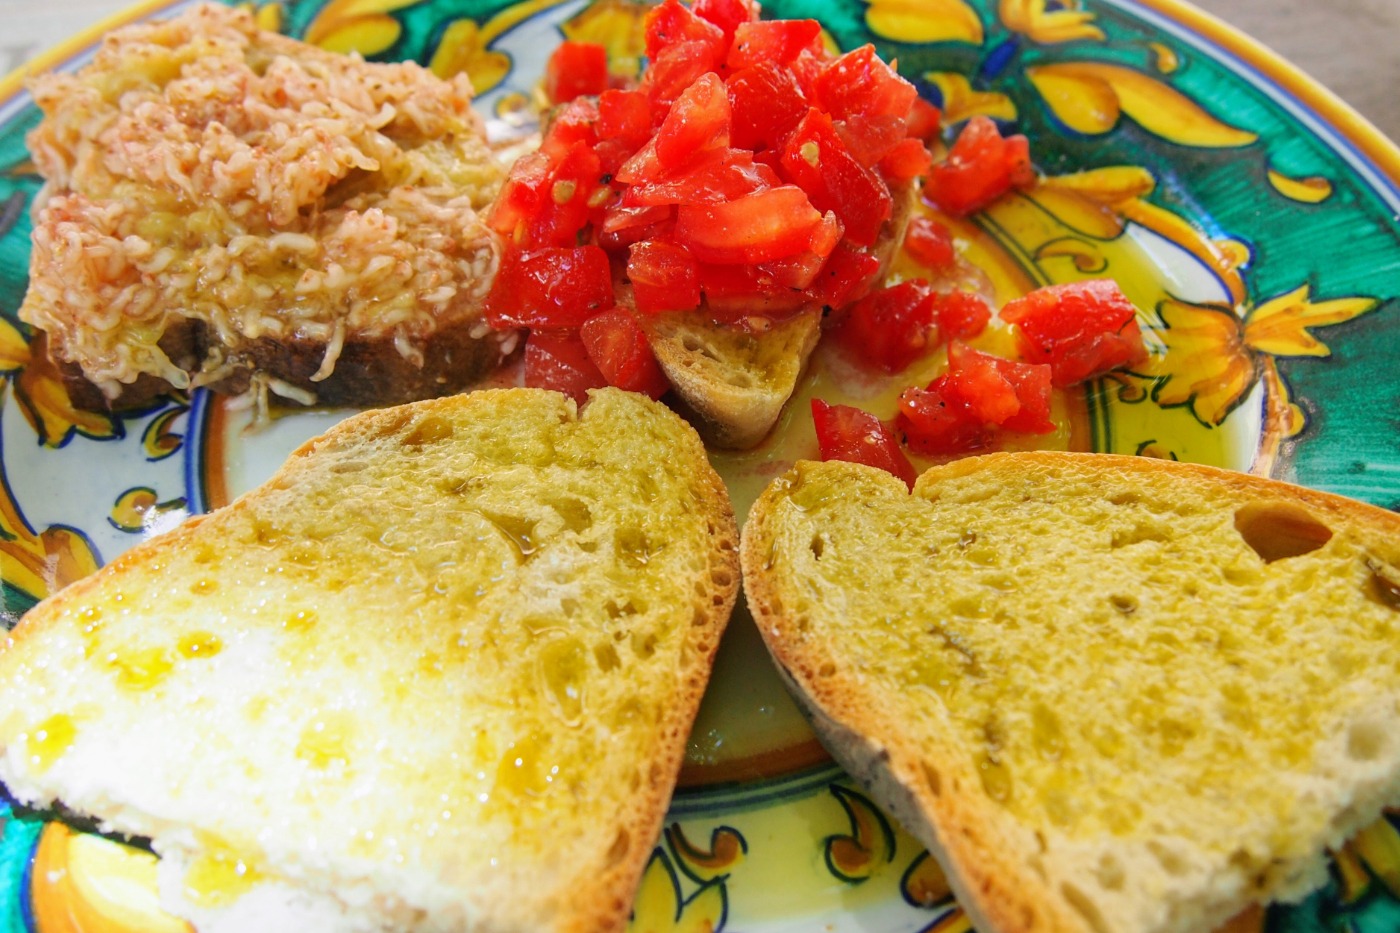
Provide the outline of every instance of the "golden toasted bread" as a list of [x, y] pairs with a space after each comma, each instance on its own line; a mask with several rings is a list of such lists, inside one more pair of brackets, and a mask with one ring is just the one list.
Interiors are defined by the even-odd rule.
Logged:
[[366, 930], [620, 931], [673, 790], [688, 732], [737, 590], [737, 533], [727, 497], [694, 430], [664, 406], [619, 390], [597, 390], [584, 406], [544, 390], [502, 389], [362, 413], [301, 447], [272, 479], [228, 506], [137, 547], [29, 611], [0, 650], [0, 778], [17, 799], [90, 817], [111, 832], [148, 839], [160, 857], [164, 902], [202, 931], [260, 929], [273, 916], [281, 929]]
[[1299, 898], [1326, 879], [1325, 854], [1400, 800], [1400, 515], [1269, 479], [1168, 461], [1091, 454], [1007, 453], [971, 458], [927, 471], [911, 492], [891, 475], [853, 464], [803, 462], [770, 486], [748, 517], [741, 546], [746, 595], [767, 646], [830, 749], [938, 858], [978, 931], [1157, 933], [1211, 930], [1254, 903]]

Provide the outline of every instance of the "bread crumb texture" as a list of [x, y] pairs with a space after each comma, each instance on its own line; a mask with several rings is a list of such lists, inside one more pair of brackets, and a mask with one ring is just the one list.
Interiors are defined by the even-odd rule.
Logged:
[[227, 507], [142, 546], [32, 611], [0, 654], [0, 777], [26, 802], [61, 802], [122, 832], [153, 838], [156, 850], [185, 866], [182, 896], [197, 908], [222, 910], [263, 879], [318, 893], [371, 918], [365, 928], [609, 929], [619, 926], [670, 794], [689, 725], [737, 585], [736, 533], [727, 500], [692, 429], [658, 403], [605, 389], [578, 411], [563, 395], [502, 389], [358, 415], [302, 447], [270, 482]]
[[965, 889], [998, 887], [1009, 900], [987, 926], [1002, 929], [1019, 898], [1059, 901], [1067, 921], [1037, 920], [1035, 929], [1204, 930], [1255, 900], [1298, 897], [1323, 880], [1323, 853], [1400, 797], [1400, 519], [1387, 512], [1251, 477], [1132, 458], [1030, 453], [978, 458], [929, 471], [910, 495], [890, 477], [847, 464], [801, 464], [772, 487], [745, 532], [745, 581], [771, 647], [818, 708], [893, 756], [889, 767], [934, 824], [921, 835], [962, 863]]

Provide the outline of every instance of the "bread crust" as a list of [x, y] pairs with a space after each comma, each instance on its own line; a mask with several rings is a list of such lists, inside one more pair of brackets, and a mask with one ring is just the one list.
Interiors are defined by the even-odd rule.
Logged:
[[[282, 341], [262, 336], [235, 349], [217, 348], [230, 365], [229, 374], [207, 386], [214, 393], [240, 395], [265, 378], [277, 379], [284, 387], [278, 396], [284, 404], [296, 404], [285, 386], [323, 406], [363, 408], [390, 406], [455, 394], [471, 387], [507, 361], [521, 345], [516, 332], [488, 330], [478, 321], [445, 328], [423, 343], [417, 356], [402, 354], [391, 337], [350, 337], [345, 340], [330, 375], [316, 379], [327, 353], [327, 344], [305, 339]], [[73, 404], [81, 410], [117, 413], [143, 410], [173, 390], [168, 381], [144, 372], [112, 399], [85, 377], [79, 363], [53, 359]], [[203, 360], [215, 349], [208, 327], [201, 321], [188, 321], [166, 333], [160, 346], [171, 359]], [[49, 354], [47, 337], [41, 330], [35, 337], [35, 354]]]
[[[68, 786], [45, 767], [33, 768], [17, 722], [39, 698], [76, 689], [73, 684], [40, 683], [56, 649], [75, 636], [74, 614], [96, 605], [110, 606], [111, 593], [124, 590], [128, 606], [141, 597], [131, 574], [174, 565], [201, 552], [216, 555], [225, 548], [272, 548], [270, 575], [297, 564], [296, 542], [265, 541], [265, 498], [291, 496], [324, 467], [357, 478], [372, 446], [392, 437], [414, 451], [437, 441], [443, 423], [463, 424], [463, 408], [513, 434], [500, 455], [525, 461], [535, 455], [529, 419], [584, 425], [628, 443], [664, 450], [665, 467], [684, 479], [691, 518], [708, 544], [693, 578], [677, 583], [694, 602], [664, 610], [676, 614], [675, 641], [666, 642], [676, 665], [664, 673], [665, 696], [642, 744], [646, 758], [635, 763], [640, 779], [626, 794], [626, 805], [589, 830], [598, 843], [586, 858], [558, 865], [559, 859], [579, 851], [578, 841], [567, 834], [568, 821], [524, 822], [508, 837], [539, 848], [539, 866], [506, 863], [492, 879], [466, 871], [460, 864], [441, 866], [442, 878], [395, 877], [388, 865], [391, 888], [376, 890], [369, 905], [346, 898], [343, 909], [371, 918], [378, 930], [458, 928], [579, 933], [623, 930], [628, 919], [632, 898], [659, 831], [679, 774], [686, 740], [738, 590], [737, 526], [723, 483], [710, 466], [699, 438], [683, 420], [641, 396], [612, 389], [596, 390], [582, 408], [554, 392], [503, 388], [358, 414], [300, 447], [268, 482], [217, 512], [191, 518], [173, 531], [130, 549], [94, 575], [74, 583], [30, 611], [0, 647], [0, 690], [6, 711], [0, 711], [0, 772], [15, 797], [42, 807], [60, 799], [118, 833], [151, 838], [157, 851], [190, 859], [200, 854], [190, 843], [228, 830], [216, 819], [194, 828], [115, 797], [85, 787], [77, 800], [67, 800]], [[323, 570], [326, 651], [348, 639], [371, 645], [370, 632], [377, 630], [383, 651], [398, 651], [401, 639], [416, 644], [422, 630], [390, 618], [333, 620], [330, 616], [337, 570]], [[293, 877], [282, 857], [310, 878], [327, 871], [321, 852], [301, 853], [295, 840], [271, 835], [262, 867], [278, 878]], [[364, 878], [330, 876], [308, 889], [323, 900], [364, 883]], [[403, 500], [404, 493], [384, 491], [389, 503], [411, 509], [434, 508], [432, 500]], [[257, 785], [238, 777], [221, 795], [262, 794]], [[402, 806], [403, 786], [380, 787], [385, 809]], [[254, 641], [280, 625], [253, 620], [242, 635]], [[276, 687], [291, 708], [297, 706], [298, 685], [291, 681]], [[342, 504], [348, 511], [364, 504], [365, 489], [352, 495], [347, 485]], [[459, 710], [424, 709], [446, 729]], [[697, 540], [695, 528], [677, 532], [674, 547]], [[132, 721], [140, 729], [141, 716], [172, 714], [155, 703]], [[415, 479], [427, 489], [448, 479], [436, 473]], [[222, 587], [247, 588], [252, 579], [215, 579]], [[172, 593], [199, 582], [172, 576]], [[439, 643], [425, 639], [422, 646], [431, 658]], [[385, 695], [375, 703], [393, 707], [401, 701]], [[581, 495], [565, 485], [551, 495]], [[181, 632], [178, 617], [161, 623]], [[463, 625], [469, 627], [471, 608], [463, 607]], [[323, 532], [314, 527], [305, 530], [310, 541]], [[259, 826], [242, 829], [262, 840]], [[451, 480], [453, 484], [474, 482], [469, 475]], [[261, 738], [246, 734], [241, 741], [254, 744]], [[537, 696], [529, 702], [543, 707], [547, 700]], [[617, 753], [598, 748], [598, 759]], [[227, 651], [232, 649], [231, 634], [224, 637]], [[95, 637], [93, 627], [77, 638]], [[596, 806], [587, 798], [574, 806]], [[485, 427], [487, 443], [497, 436]], [[513, 889], [511, 879], [529, 882]], [[625, 665], [614, 676], [629, 676]], [[487, 643], [496, 636], [482, 629]]]
[[[1206, 466], [1135, 457], [1055, 452], [1026, 452], [974, 456], [926, 471], [911, 494], [894, 477], [854, 464], [801, 464], [766, 490], [745, 521], [741, 550], [746, 598], [778, 668], [830, 751], [943, 864], [951, 887], [976, 929], [987, 931], [1102, 933], [1106, 931], [1208, 929], [1262, 898], [1300, 896], [1322, 867], [1322, 847], [1339, 844], [1400, 798], [1400, 760], [1337, 798], [1329, 831], [1317, 836], [1316, 856], [1246, 882], [1234, 891], [1197, 892], [1200, 903], [1161, 902], [1142, 905], [1135, 922], [1107, 914], [1075, 885], [1051, 884], [1056, 872], [1033, 869], [1030, 862], [1047, 851], [1041, 827], [1011, 819], [987, 794], [971, 753], [953, 727], [946, 706], [934, 698], [919, 706], [935, 725], [919, 735], [887, 715], [890, 699], [875, 678], [863, 674], [860, 660], [842, 656], [823, 627], [811, 617], [833, 610], [804, 601], [815, 590], [804, 575], [787, 577], [789, 556], [816, 531], [790, 524], [803, 508], [785, 504], [812, 474], [821, 477], [820, 488], [840, 489], [851, 510], [877, 498], [897, 501], [937, 500], [943, 484], [966, 477], [1044, 476], [1044, 489], [1066, 474], [1103, 479], [1104, 487], [1149, 489], [1160, 482], [1246, 516], [1257, 506], [1283, 522], [1282, 531], [1266, 528], [1255, 545], [1266, 551], [1293, 533], [1286, 527], [1299, 507], [1337, 535], [1355, 539], [1366, 554], [1372, 554], [1392, 587], [1400, 583], [1400, 516], [1374, 506], [1279, 481]], [[1391, 684], [1389, 697], [1364, 708], [1368, 717], [1379, 709], [1393, 732], [1400, 684]], [[928, 576], [928, 598], [939, 605], [940, 580], [936, 572]], [[879, 552], [888, 542], [864, 540], [846, 546]], [[1304, 538], [1315, 533], [1307, 518], [1300, 518]], [[914, 530], [926, 519], [910, 516]], [[872, 618], [848, 627], [878, 624]], [[1195, 910], [1196, 922], [1182, 921]]]

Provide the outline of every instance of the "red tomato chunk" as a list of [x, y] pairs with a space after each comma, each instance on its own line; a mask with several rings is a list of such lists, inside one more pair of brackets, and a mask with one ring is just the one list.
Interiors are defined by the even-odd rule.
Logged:
[[1011, 361], [978, 351], [956, 340], [948, 345], [949, 369], [923, 389], [912, 387], [901, 394], [897, 425], [904, 434], [911, 450], [928, 456], [964, 453], [991, 445], [998, 430], [1037, 434], [1055, 430], [1050, 417], [1050, 366]]
[[1053, 384], [1062, 388], [1144, 361], [1147, 354], [1133, 304], [1124, 296], [1116, 282], [1109, 280], [1092, 280], [1044, 287], [1006, 304], [1001, 313], [1001, 319], [1017, 328], [1021, 353], [1028, 360], [1050, 365]]
[[606, 49], [601, 45], [586, 42], [564, 41], [551, 55], [546, 65], [545, 80], [545, 92], [549, 100], [557, 104], [569, 102], [581, 96], [601, 94], [608, 87], [608, 69]]
[[[717, 322], [762, 329], [762, 317], [778, 318], [815, 304], [842, 307], [861, 298], [873, 286], [881, 265], [874, 251], [893, 212], [892, 184], [904, 191], [932, 162], [923, 140], [937, 132], [938, 112], [868, 46], [834, 57], [815, 20], [760, 20], [753, 0], [664, 0], [647, 12], [644, 31], [648, 69], [636, 86], [613, 86], [600, 47], [566, 41], [551, 57], [545, 80], [547, 94], [561, 105], [549, 120], [539, 151], [514, 165], [489, 219], [508, 245], [487, 309], [490, 324], [550, 333], [527, 343], [527, 378], [575, 387], [596, 378], [656, 395], [665, 388], [637, 320], [614, 308], [616, 281], [630, 285], [637, 313], [700, 312]], [[922, 311], [936, 340], [935, 308]]]
[[852, 406], [830, 405], [819, 399], [813, 399], [811, 405], [821, 460], [839, 460], [864, 464], [885, 470], [902, 480], [911, 490], [917, 477], [916, 471], [902, 450], [894, 434], [872, 414]]
[[925, 181], [924, 196], [948, 213], [960, 216], [981, 210], [1014, 188], [1027, 186], [1034, 181], [1035, 174], [1029, 158], [1029, 143], [1024, 135], [1003, 137], [991, 119], [979, 115], [970, 119], [960, 133], [945, 160], [933, 166]]

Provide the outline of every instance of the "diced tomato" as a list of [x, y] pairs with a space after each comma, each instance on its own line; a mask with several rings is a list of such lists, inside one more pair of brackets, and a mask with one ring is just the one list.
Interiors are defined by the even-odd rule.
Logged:
[[576, 333], [531, 332], [526, 342], [524, 354], [524, 382], [528, 387], [551, 389], [569, 395], [581, 404], [587, 399], [587, 390], [607, 386], [608, 382], [589, 356], [582, 340]]
[[587, 142], [575, 142], [554, 164], [537, 201], [523, 241], [516, 244], [528, 248], [555, 246], [571, 246], [577, 243], [579, 231], [589, 222], [591, 197], [598, 187], [601, 174], [601, 162], [596, 152]]
[[698, 16], [720, 27], [727, 43], [731, 41], [740, 25], [757, 19], [759, 15], [758, 5], [752, 0], [695, 0], [690, 8]]
[[851, 154], [835, 131], [829, 116], [812, 107], [789, 137], [782, 151], [781, 161], [788, 177], [804, 190], [818, 211], [833, 211], [844, 227], [845, 235], [856, 245], [869, 246], [874, 244], [884, 223], [892, 214], [892, 197], [885, 182], [874, 172], [860, 164]]
[[934, 317], [932, 298], [926, 283], [919, 280], [908, 280], [894, 285], [876, 290], [850, 306], [843, 320], [833, 331], [832, 336], [851, 354], [866, 365], [891, 373], [898, 373], [939, 344], [940, 335]]
[[653, 124], [659, 123], [669, 107], [681, 94], [704, 74], [718, 71], [722, 64], [723, 48], [695, 39], [664, 48], [657, 57], [651, 60], [640, 86], [652, 103]]
[[599, 245], [609, 252], [617, 253], [642, 240], [668, 238], [673, 230], [676, 212], [674, 206], [652, 206], [630, 207], [622, 205], [615, 205], [606, 209], [595, 231]]
[[710, 263], [764, 263], [800, 252], [809, 246], [815, 228], [822, 223], [822, 214], [812, 206], [802, 188], [785, 185], [742, 196], [729, 202], [681, 204], [678, 209], [675, 231], [675, 240], [690, 250], [697, 260]]
[[540, 150], [556, 160], [578, 143], [593, 145], [598, 141], [596, 126], [600, 117], [596, 102], [590, 98], [578, 98], [555, 110], [541, 144]]
[[687, 311], [698, 307], [701, 298], [697, 264], [693, 257], [681, 246], [661, 240], [649, 240], [632, 244], [627, 264], [627, 275], [632, 285], [637, 308], [644, 313], [657, 313], [665, 311]]
[[781, 184], [780, 178], [769, 166], [755, 161], [751, 153], [741, 150], [724, 150], [714, 152], [679, 175], [636, 183], [627, 189], [621, 203], [626, 206], [652, 206], [678, 204], [687, 202], [710, 203], [726, 201]]
[[811, 286], [814, 298], [829, 308], [843, 308], [851, 302], [865, 295], [878, 274], [880, 266], [879, 260], [869, 252], [841, 241], [834, 249]]
[[779, 148], [806, 114], [809, 104], [791, 71], [771, 62], [763, 62], [734, 73], [726, 80], [733, 113], [731, 136], [733, 146], [753, 150]]
[[767, 20], [742, 23], [736, 29], [726, 62], [727, 67], [733, 70], [743, 69], [764, 62], [787, 66], [804, 51], [821, 50], [820, 38], [821, 26], [816, 20]]
[[907, 130], [908, 136], [926, 142], [934, 140], [940, 132], [942, 115], [938, 107], [921, 97], [916, 97], [911, 107], [907, 120]]
[[711, 48], [717, 64], [728, 44], [724, 29], [720, 26], [703, 18], [677, 0], [666, 0], [648, 11], [645, 20], [645, 47], [647, 57], [654, 63], [663, 51], [685, 42], [698, 42]]
[[948, 344], [948, 370], [923, 389], [912, 387], [901, 394], [897, 423], [912, 451], [932, 455], [966, 452], [988, 446], [998, 430], [1022, 433], [1047, 433], [1055, 429], [1050, 414], [1050, 373], [1048, 365], [1015, 362], [975, 350], [958, 340]]
[[1016, 362], [976, 350], [959, 341], [949, 343], [946, 394], [956, 398], [983, 423], [1025, 433], [1047, 433], [1055, 428], [1049, 417], [1050, 393], [1050, 371], [1047, 365]]
[[575, 329], [595, 313], [612, 305], [614, 300], [611, 272], [607, 254], [596, 245], [572, 248], [548, 248], [526, 251], [510, 251], [503, 260], [484, 309], [488, 323], [497, 328], [523, 327], [549, 329]]
[[902, 480], [912, 490], [918, 475], [892, 432], [872, 414], [852, 406], [830, 405], [822, 400], [813, 398], [811, 409], [822, 461], [837, 460], [863, 464], [887, 471]]
[[912, 138], [906, 138], [899, 141], [878, 160], [880, 171], [887, 181], [910, 181], [927, 173], [932, 165], [932, 156], [922, 141]]
[[659, 399], [671, 386], [656, 360], [644, 333], [628, 313], [616, 307], [595, 315], [582, 325], [581, 337], [589, 357], [610, 385]]
[[1001, 312], [1002, 319], [1018, 329], [1022, 354], [1029, 361], [1049, 364], [1055, 386], [1072, 385], [1145, 360], [1147, 353], [1136, 317], [1136, 309], [1113, 280], [1103, 279], [1049, 286], [1008, 302]]
[[918, 91], [877, 55], [874, 46], [866, 45], [845, 54], [822, 68], [815, 81], [815, 100], [829, 115], [861, 165], [874, 165], [909, 133], [909, 111], [918, 97]]
[[607, 89], [609, 80], [606, 48], [599, 44], [566, 40], [557, 47], [548, 60], [545, 73], [545, 92], [550, 101], [556, 104], [565, 103], [583, 95], [598, 95]]
[[523, 157], [516, 162], [491, 209], [488, 224], [511, 244], [522, 245], [526, 240], [530, 223], [540, 210], [544, 201], [548, 198], [553, 166], [550, 157], [543, 152], [537, 151]]
[[989, 118], [979, 115], [970, 119], [959, 134], [946, 159], [932, 167], [925, 182], [924, 195], [948, 213], [960, 216], [981, 210], [1014, 188], [1025, 187], [1033, 182], [1035, 175], [1029, 156], [1029, 145], [1025, 136], [1015, 135], [1004, 137]]
[[714, 73], [707, 73], [685, 90], [672, 106], [657, 132], [655, 139], [657, 159], [662, 172], [673, 173], [717, 150], [727, 150], [730, 140], [731, 109], [725, 84]]
[[873, 46], [868, 44], [843, 55], [827, 64], [816, 77], [814, 87], [817, 104], [836, 121], [869, 120], [876, 117], [893, 117], [905, 122], [918, 95], [917, 89], [878, 56]]
[[904, 248], [912, 258], [934, 272], [950, 271], [956, 264], [956, 254], [951, 233], [946, 226], [929, 217], [915, 216], [909, 222], [904, 241]]
[[713, 320], [720, 323], [748, 325], [752, 318], [780, 319], [811, 303], [808, 293], [781, 285], [772, 274], [773, 263], [751, 264], [721, 264], [699, 263], [699, 276], [701, 291], [705, 298], [705, 309]]
[[602, 93], [598, 102], [599, 117], [597, 127], [597, 134], [601, 140], [615, 139], [625, 143], [633, 153], [651, 137], [652, 126], [649, 101], [641, 91], [626, 89], [609, 89]]
[[934, 317], [943, 339], [950, 341], [973, 338], [982, 333], [990, 322], [992, 311], [986, 300], [979, 295], [958, 290], [947, 292], [935, 292], [932, 296]]
[[956, 398], [950, 398], [944, 393], [949, 377], [939, 376], [925, 388], [911, 387], [903, 391], [899, 398], [899, 411], [895, 422], [897, 430], [903, 433], [906, 444], [911, 451], [928, 457], [969, 452], [986, 447], [991, 439], [993, 431]]

